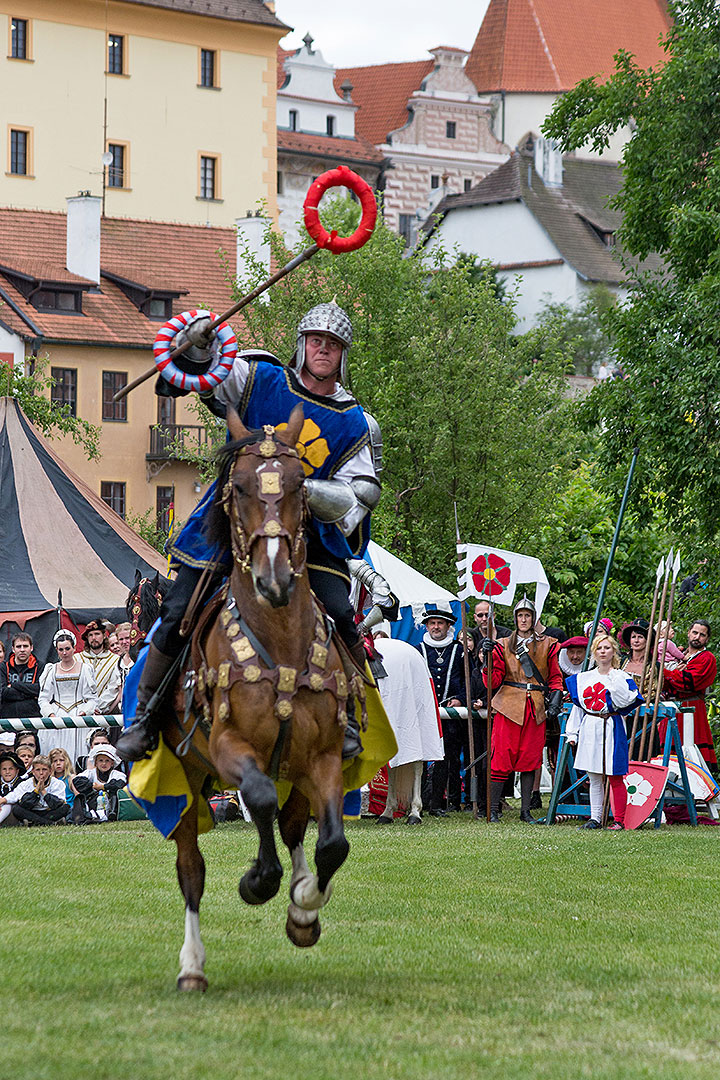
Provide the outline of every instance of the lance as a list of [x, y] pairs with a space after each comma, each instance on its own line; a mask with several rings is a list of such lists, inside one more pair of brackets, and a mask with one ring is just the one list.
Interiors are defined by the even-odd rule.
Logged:
[[[657, 625], [659, 626], [664, 618], [665, 606], [669, 581], [673, 560], [673, 549], [671, 549], [666, 559], [665, 566], [665, 573], [662, 592], [657, 614]], [[646, 712], [644, 720], [639, 753], [638, 758], [641, 762], [645, 760], [645, 752], [647, 740], [649, 724], [648, 718]], [[647, 700], [649, 701], [653, 688], [653, 680], [655, 676], [655, 662], [651, 666], [651, 674], [648, 689]]]
[[659, 665], [652, 717], [652, 724], [649, 741], [649, 756], [651, 755], [656, 731], [660, 694], [662, 689], [665, 659], [670, 628], [677, 579], [680, 568], [680, 555], [677, 551], [672, 568], [672, 581], [665, 624], [665, 628], [659, 660]]
[[[647, 638], [645, 648], [642, 672], [639, 689], [642, 695], [646, 677], [651, 649], [654, 644], [654, 622], [660, 586], [664, 570], [665, 560], [661, 557], [656, 572], [656, 578]], [[630, 742], [629, 758], [633, 759], [638, 724], [641, 706], [637, 706], [634, 714]]]
[[635, 447], [633, 453], [613, 538], [597, 603], [591, 633], [589, 637], [585, 656], [582, 667], [582, 671], [586, 671], [589, 665], [590, 651], [598, 626], [606, 593], [613, 562], [628, 499], [632, 480], [640, 448]]
[[57, 602], [57, 626], [58, 630], [62, 630], [62, 608], [63, 604], [62, 593], [61, 589], [58, 589]]
[[[470, 677], [467, 619], [466, 612], [466, 602], [463, 598], [461, 602], [461, 623], [463, 639], [463, 655], [467, 710], [468, 738], [470, 761], [475, 760], [475, 752]], [[469, 776], [470, 794], [474, 817], [478, 818], [477, 795], [477, 778], [472, 772]], [[458, 551], [461, 544], [457, 508], [457, 501], [454, 505], [456, 531], [456, 542]]]

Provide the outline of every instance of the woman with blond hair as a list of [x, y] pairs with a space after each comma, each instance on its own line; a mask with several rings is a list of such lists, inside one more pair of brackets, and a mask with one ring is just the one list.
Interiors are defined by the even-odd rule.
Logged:
[[623, 777], [628, 773], [628, 740], [623, 717], [644, 701], [633, 678], [620, 669], [620, 655], [617, 641], [607, 633], [599, 632], [591, 645], [591, 654], [596, 662], [596, 668], [569, 677], [565, 682], [573, 705], [564, 733], [569, 742], [576, 744], [575, 769], [587, 772], [590, 785], [590, 818], [584, 827], [590, 829], [601, 829], [605, 776], [609, 781], [614, 801], [614, 821], [610, 829], [623, 829], [627, 798]]

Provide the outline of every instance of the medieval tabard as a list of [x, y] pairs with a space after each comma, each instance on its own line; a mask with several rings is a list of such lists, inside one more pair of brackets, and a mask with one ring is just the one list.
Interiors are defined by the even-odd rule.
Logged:
[[[493, 689], [498, 685], [495, 675], [495, 670], [500, 668], [497, 659], [501, 648], [502, 654], [503, 680], [499, 690], [494, 694], [492, 702], [494, 711], [502, 713], [515, 723], [522, 726], [526, 716], [526, 704], [529, 698], [532, 703], [535, 722], [540, 725], [545, 719], [544, 688], [533, 673], [528, 677], [523, 668], [521, 661], [516, 654], [516, 634], [507, 638], [501, 639], [493, 654]], [[557, 653], [556, 642], [552, 638], [544, 636], [528, 640], [530, 657], [550, 689], [562, 689], [562, 682], [559, 687], [553, 686], [548, 682], [549, 658], [552, 649], [554, 657]]]

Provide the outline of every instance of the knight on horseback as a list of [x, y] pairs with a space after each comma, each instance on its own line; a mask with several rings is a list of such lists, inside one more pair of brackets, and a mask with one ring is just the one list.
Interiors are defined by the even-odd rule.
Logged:
[[[381, 497], [373, 447], [380, 445], [378, 426], [343, 386], [353, 329], [347, 313], [333, 302], [316, 305], [299, 321], [296, 352], [289, 368], [269, 353], [239, 352], [227, 379], [202, 398], [215, 414], [224, 417], [228, 407], [237, 411], [247, 428], [286, 427], [293, 408], [302, 403], [305, 418], [297, 446], [306, 476], [305, 489], [308, 511], [306, 536], [308, 572], [311, 588], [324, 607], [358, 667], [364, 669], [365, 653], [349, 600], [350, 576], [346, 560], [361, 557], [369, 541], [369, 515]], [[215, 484], [206, 493], [170, 547], [171, 566], [178, 574], [163, 604], [160, 623], [152, 639], [137, 692], [138, 708], [133, 723], [118, 740], [117, 750], [125, 760], [137, 761], [156, 748], [163, 721], [156, 694], [182, 651], [188, 636], [186, 613], [197, 589], [206, 600], [232, 571], [233, 553], [212, 543], [205, 533], [215, 494]], [[199, 317], [178, 336], [177, 345], [187, 338], [193, 343], [177, 365], [195, 373], [208, 369], [212, 346], [206, 345], [207, 318]], [[349, 709], [342, 758], [352, 758], [363, 750], [354, 709]], [[173, 396], [186, 393], [160, 377], [155, 393]], [[281, 601], [269, 592], [265, 599], [274, 607]]]

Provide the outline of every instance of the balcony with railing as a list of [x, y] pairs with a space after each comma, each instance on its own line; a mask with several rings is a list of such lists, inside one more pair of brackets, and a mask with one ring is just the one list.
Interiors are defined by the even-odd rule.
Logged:
[[201, 425], [155, 425], [150, 427], [150, 435], [149, 450], [145, 457], [148, 462], [168, 462], [179, 459], [179, 450], [196, 451], [205, 447], [208, 441], [206, 428]]

